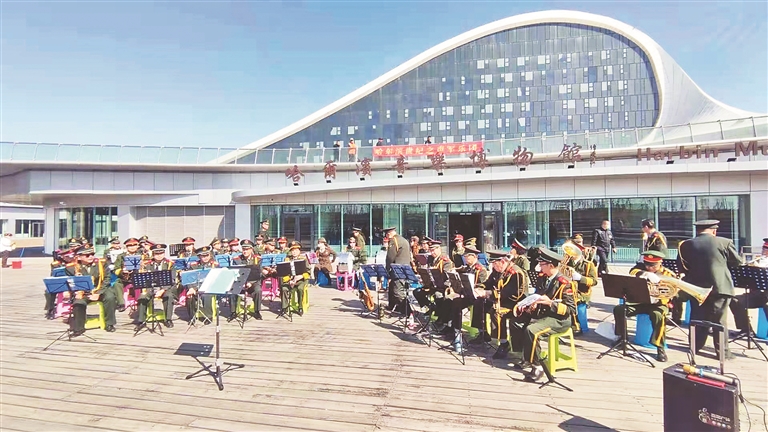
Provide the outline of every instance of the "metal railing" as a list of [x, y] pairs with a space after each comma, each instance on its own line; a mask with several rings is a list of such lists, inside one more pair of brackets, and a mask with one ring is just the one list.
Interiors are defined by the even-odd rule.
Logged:
[[[323, 163], [328, 160], [348, 162], [348, 148], [304, 148], [247, 150], [232, 148], [105, 145], [33, 143], [21, 142], [0, 142], [0, 162], [61, 162], [184, 165], [228, 164], [258, 165]], [[629, 129], [504, 139], [483, 141], [489, 157], [511, 155], [520, 147], [526, 148], [534, 153], [556, 153], [562, 150], [564, 144], [582, 146], [582, 153], [586, 158], [592, 146], [598, 149], [612, 149], [669, 144], [683, 145], [724, 140], [747, 140], [752, 138], [768, 136], [768, 116], [737, 119], [673, 126]], [[373, 153], [375, 147], [359, 146], [357, 150], [357, 160], [368, 158], [374, 160]], [[445, 158], [466, 158], [467, 154], [452, 154]], [[409, 156], [408, 159], [425, 159], [427, 156]]]

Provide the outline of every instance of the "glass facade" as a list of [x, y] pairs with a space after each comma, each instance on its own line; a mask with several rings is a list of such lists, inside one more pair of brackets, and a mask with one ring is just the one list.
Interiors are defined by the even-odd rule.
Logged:
[[60, 208], [55, 210], [55, 217], [56, 223], [54, 227], [57, 248], [68, 248], [68, 239], [75, 237], [85, 237], [94, 245], [97, 255], [107, 248], [109, 240], [113, 237], [118, 235], [118, 224], [117, 207], [82, 207], [78, 208]]
[[379, 250], [382, 243], [381, 228], [395, 226], [404, 237], [427, 235], [450, 246], [452, 236], [459, 231], [466, 237], [477, 237], [479, 247], [485, 250], [496, 248], [509, 248], [515, 238], [528, 247], [541, 243], [557, 251], [572, 234], [583, 233], [585, 244], [590, 245], [593, 231], [605, 220], [610, 220], [618, 252], [611, 257], [615, 262], [635, 262], [642, 247], [641, 221], [646, 218], [655, 219], [658, 229], [667, 236], [671, 258], [676, 258], [678, 242], [694, 236], [693, 222], [699, 219], [714, 218], [721, 221], [719, 235], [733, 239], [738, 248], [749, 243], [749, 196], [729, 196], [593, 199], [507, 202], [503, 203], [310, 205], [296, 206], [252, 206], [254, 234], [259, 221], [270, 215], [282, 223], [281, 228], [273, 229], [273, 236], [280, 233], [293, 241], [291, 225], [286, 225], [287, 218], [292, 218], [297, 208], [301, 210], [300, 217], [306, 218], [305, 228], [301, 235], [304, 246], [313, 248], [317, 238], [324, 237], [335, 250], [340, 250], [352, 232], [352, 226], [363, 228], [370, 255]]
[[273, 144], [270, 148], [329, 148], [339, 140], [344, 147], [353, 138], [359, 146], [372, 146], [382, 136], [387, 144], [422, 144], [428, 135], [436, 143], [512, 138], [653, 126], [658, 113], [658, 92], [650, 63], [644, 52], [627, 38], [605, 29], [581, 25], [549, 23], [527, 26], [495, 33], [458, 47], [431, 60], [357, 101], [307, 128]]

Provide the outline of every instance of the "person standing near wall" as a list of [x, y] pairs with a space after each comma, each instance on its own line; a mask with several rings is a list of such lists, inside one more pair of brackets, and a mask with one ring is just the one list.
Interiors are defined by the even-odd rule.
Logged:
[[7, 263], [11, 251], [15, 250], [16, 246], [12, 239], [12, 233], [5, 233], [0, 241], [0, 256], [2, 259], [2, 268], [10, 267]]
[[609, 251], [616, 252], [616, 247], [614, 237], [610, 229], [610, 222], [607, 220], [603, 220], [600, 228], [594, 230], [592, 238], [591, 246], [595, 247], [599, 258], [598, 271], [598, 276], [602, 276], [607, 270], [607, 264]]

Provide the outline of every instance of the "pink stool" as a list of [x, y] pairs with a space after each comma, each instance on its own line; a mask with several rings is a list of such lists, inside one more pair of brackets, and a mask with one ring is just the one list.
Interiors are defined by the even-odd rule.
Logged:
[[355, 273], [336, 273], [337, 283], [337, 288], [343, 291], [350, 290], [354, 289], [354, 281]]
[[262, 298], [266, 300], [273, 301], [274, 299], [279, 297], [279, 284], [277, 278], [266, 278], [262, 280]]
[[[127, 308], [135, 309], [137, 305], [137, 301], [136, 300], [140, 292], [138, 294], [135, 292], [133, 293], [133, 297], [129, 295], [134, 286], [130, 284], [124, 287], [124, 303]], [[138, 289], [133, 291], [139, 291]]]
[[69, 301], [64, 299], [63, 293], [58, 293], [56, 300], [56, 307], [55, 318], [59, 318], [65, 316], [69, 314], [71, 310], [71, 305]]

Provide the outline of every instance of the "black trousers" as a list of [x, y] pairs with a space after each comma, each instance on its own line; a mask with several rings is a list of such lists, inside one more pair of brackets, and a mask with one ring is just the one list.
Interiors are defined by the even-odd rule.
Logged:
[[487, 332], [486, 319], [486, 313], [493, 313], [493, 306], [494, 304], [492, 300], [484, 298], [479, 298], [474, 301], [473, 308], [473, 313], [471, 325], [472, 327], [477, 329], [481, 332]]
[[698, 302], [685, 292], [679, 291], [676, 297], [672, 301], [673, 306], [671, 316], [672, 314], [672, 320], [679, 324], [681, 322], [683, 309], [684, 305], [687, 301], [691, 301], [692, 309], [694, 303]]
[[428, 298], [434, 293], [428, 290], [422, 289], [417, 289], [412, 293], [421, 307], [431, 306], [433, 302]]
[[45, 311], [50, 313], [51, 312], [55, 309], [55, 301], [57, 294], [53, 294], [49, 293], [47, 290], [44, 292], [45, 300], [45, 305], [44, 309]]
[[[262, 304], [262, 295], [261, 280], [253, 281], [252, 284], [245, 292], [250, 295], [254, 303], [254, 312], [258, 314], [260, 312]], [[230, 301], [230, 314], [233, 315], [236, 313], [237, 307], [237, 303], [240, 299], [239, 295], [230, 295], [229, 299]]]
[[599, 261], [597, 269], [598, 275], [602, 275], [607, 271], [608, 257], [608, 251], [598, 247], [596, 252], [599, 259]]
[[504, 314], [500, 317], [496, 314], [492, 317], [493, 337], [497, 337], [501, 343], [506, 343], [508, 336], [511, 342], [511, 347], [513, 352], [522, 352], [524, 348], [524, 330], [530, 319], [525, 317], [515, 317], [511, 311]]
[[[727, 324], [727, 312], [732, 297], [711, 293], [703, 304], [699, 306], [697, 302], [692, 301], [691, 320], [702, 320], [711, 322], [722, 325], [725, 330], [726, 338], [726, 345], [728, 340], [727, 337], [728, 333]], [[697, 352], [703, 348], [706, 343], [709, 336], [709, 332], [703, 329], [697, 329], [696, 334], [695, 347]], [[719, 331], [713, 331], [714, 344], [716, 352], [719, 353], [721, 348], [719, 345]], [[728, 352], [727, 345], [726, 348], [726, 353]]]
[[749, 330], [748, 308], [762, 308], [768, 317], [768, 292], [756, 290], [752, 290], [749, 292], [732, 298], [730, 304], [730, 309], [734, 316], [736, 327], [741, 331], [745, 331]]
[[10, 255], [10, 251], [2, 251], [4, 252], [0, 252], [0, 256], [2, 259], [2, 267], [8, 267], [7, 262]]
[[388, 309], [393, 312], [396, 307], [402, 313], [411, 312], [408, 306], [407, 293], [408, 295], [408, 286], [407, 281], [389, 279], [388, 296], [389, 302]]

